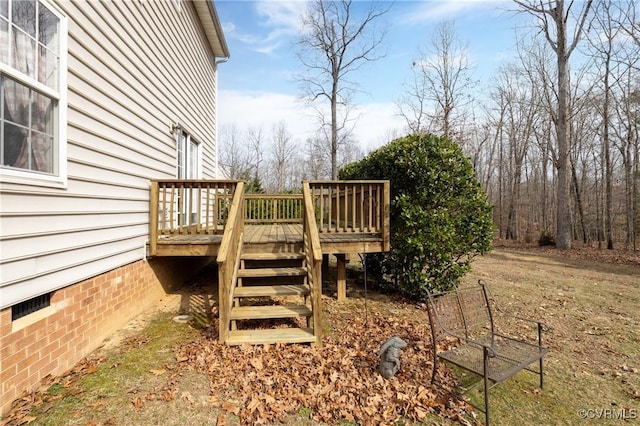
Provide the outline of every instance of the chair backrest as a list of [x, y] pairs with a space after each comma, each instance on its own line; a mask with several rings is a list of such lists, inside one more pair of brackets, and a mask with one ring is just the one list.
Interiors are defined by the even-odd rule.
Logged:
[[[435, 332], [443, 331], [467, 338], [476, 339], [493, 333], [493, 319], [485, 287], [481, 284], [476, 286], [468, 287], [434, 295], [429, 294], [429, 317]], [[439, 327], [441, 330], [434, 329]]]

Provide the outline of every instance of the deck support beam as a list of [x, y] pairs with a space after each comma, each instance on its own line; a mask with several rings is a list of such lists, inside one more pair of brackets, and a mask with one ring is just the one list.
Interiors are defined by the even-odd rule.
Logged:
[[322, 258], [322, 279], [323, 283], [329, 283], [330, 281], [329, 271], [330, 261], [330, 257], [329, 259], [330, 254], [326, 253], [323, 253]]
[[338, 302], [344, 301], [346, 298], [346, 268], [347, 258], [346, 254], [336, 254], [337, 264], [337, 272], [336, 270], [337, 278], [337, 298]]

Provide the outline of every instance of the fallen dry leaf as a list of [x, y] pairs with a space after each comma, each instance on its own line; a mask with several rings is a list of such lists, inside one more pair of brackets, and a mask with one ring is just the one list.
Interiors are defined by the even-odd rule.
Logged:
[[24, 416], [19, 424], [20, 425], [29, 424], [37, 419], [37, 417], [33, 416]]
[[221, 407], [226, 411], [235, 415], [238, 415], [240, 411], [240, 406], [238, 403], [230, 401], [226, 401], [222, 403]]
[[[336, 331], [323, 337], [323, 347], [277, 344], [266, 347], [245, 345], [228, 347], [217, 340], [217, 320], [204, 332], [205, 338], [176, 348], [176, 359], [185, 359], [178, 367], [188, 367], [209, 376], [212, 394], [207, 402], [239, 417], [242, 424], [259, 424], [283, 422], [286, 414], [299, 413], [301, 408], [308, 410], [312, 419], [318, 422], [333, 423], [344, 420], [364, 425], [393, 424], [402, 418], [414, 421], [424, 420], [430, 412], [449, 419], [460, 418], [466, 407], [465, 403], [452, 404], [449, 392], [456, 384], [451, 374], [444, 368], [439, 370], [438, 377], [441, 387], [429, 387], [433, 360], [431, 352], [431, 334], [428, 323], [371, 313], [367, 320], [351, 314], [346, 321], [336, 321]], [[402, 366], [398, 375], [390, 380], [384, 379], [377, 371], [379, 345], [391, 335], [397, 335], [410, 344], [403, 351], [401, 357]], [[325, 302], [328, 310], [334, 309], [330, 299]], [[416, 314], [427, 315], [416, 306]]]
[[133, 403], [134, 407], [138, 409], [143, 407], [144, 405], [144, 403], [141, 397], [137, 397], [132, 400], [132, 405]]
[[258, 371], [263, 370], [264, 367], [261, 359], [257, 358], [254, 358], [250, 360], [250, 364]]
[[85, 406], [91, 408], [95, 410], [96, 409], [105, 405], [105, 402], [100, 400], [98, 401], [90, 401], [85, 403]]

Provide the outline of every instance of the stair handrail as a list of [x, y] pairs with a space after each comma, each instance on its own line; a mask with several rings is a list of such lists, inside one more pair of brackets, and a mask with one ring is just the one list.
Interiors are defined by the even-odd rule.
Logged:
[[227, 341], [230, 328], [230, 316], [232, 293], [236, 283], [240, 264], [240, 259], [242, 242], [242, 238], [244, 227], [244, 182], [240, 181], [236, 187], [218, 254], [217, 259], [219, 274], [218, 306], [219, 310], [219, 340], [223, 343]]
[[321, 345], [321, 334], [322, 330], [321, 321], [321, 313], [322, 305], [321, 301], [322, 291], [322, 253], [311, 193], [308, 181], [303, 181], [304, 214], [303, 231], [304, 249], [306, 262], [307, 266], [308, 282], [311, 288], [311, 298], [313, 317], [313, 329], [316, 345]]

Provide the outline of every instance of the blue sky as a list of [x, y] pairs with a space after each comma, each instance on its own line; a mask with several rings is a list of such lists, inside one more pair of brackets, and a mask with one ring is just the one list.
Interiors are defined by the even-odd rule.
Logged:
[[[418, 49], [429, 44], [434, 28], [444, 20], [454, 20], [458, 37], [467, 44], [470, 61], [476, 66], [475, 77], [481, 81], [480, 88], [488, 86], [500, 65], [513, 57], [516, 26], [522, 27], [526, 15], [514, 14], [515, 4], [508, 0], [399, 0], [394, 3], [389, 12], [377, 21], [377, 26], [386, 27], [387, 32], [381, 50], [387, 54], [384, 58], [364, 66], [356, 78], [361, 92], [354, 99], [359, 117], [353, 134], [366, 152], [387, 142], [389, 133], [402, 130], [404, 122], [397, 114], [395, 103], [406, 90], [403, 85], [411, 76], [411, 63], [417, 56]], [[276, 122], [284, 121], [296, 140], [300, 142], [315, 134], [317, 124], [299, 100], [301, 90], [294, 76], [302, 71], [295, 52], [300, 26], [300, 17], [307, 5], [304, 0], [216, 0], [215, 4], [231, 54], [230, 60], [219, 67], [218, 83], [219, 91], [219, 123], [222, 127], [235, 123], [242, 131], [251, 126], [261, 127], [268, 135]], [[369, 7], [370, 1], [356, 1], [356, 12]]]

